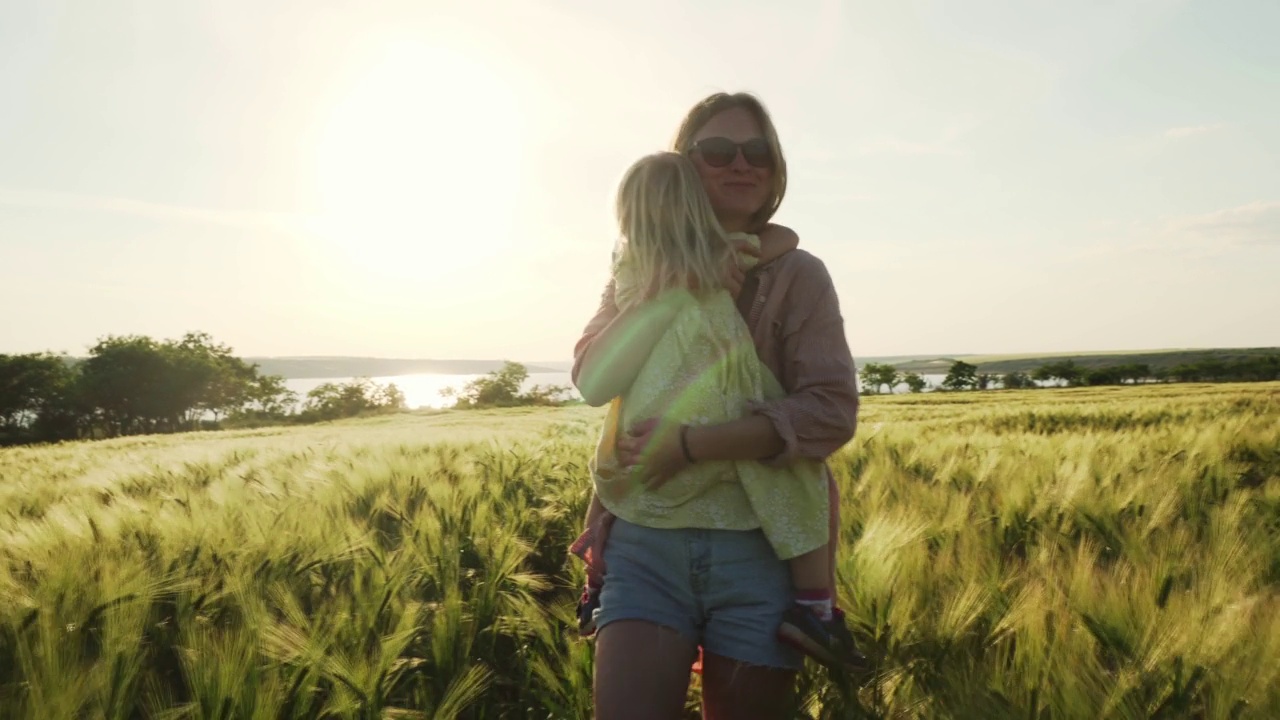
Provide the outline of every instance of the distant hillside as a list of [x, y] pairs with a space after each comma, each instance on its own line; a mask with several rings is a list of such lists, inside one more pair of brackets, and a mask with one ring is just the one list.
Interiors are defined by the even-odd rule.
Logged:
[[944, 363], [947, 368], [954, 360], [944, 358], [960, 358], [966, 356], [958, 355], [949, 355], [937, 353], [925, 355], [868, 356], [855, 355], [854, 360], [860, 368], [869, 363], [887, 364], [906, 370], [908, 365], [922, 365], [927, 366], [933, 363]]
[[[502, 368], [504, 360], [462, 360], [396, 359], [349, 357], [308, 357], [255, 357], [243, 358], [250, 363], [256, 363], [263, 375], [279, 375], [289, 379], [369, 377], [380, 377], [419, 374], [471, 375], [488, 373]], [[553, 373], [566, 371], [556, 367], [526, 364], [529, 373]]]
[[[902, 371], [926, 374], [946, 374], [952, 363], [961, 360], [977, 365], [980, 371], [988, 373], [1029, 372], [1048, 363], [1070, 360], [1083, 367], [1091, 368], [1143, 362], [1155, 370], [1212, 359], [1234, 360], [1257, 355], [1280, 354], [1280, 347], [1265, 348], [1126, 351], [1000, 355], [989, 354], [868, 356], [855, 358], [859, 368], [871, 363], [890, 364]], [[467, 375], [488, 373], [502, 368], [503, 360], [452, 360], [306, 356], [294, 357], [244, 358], [249, 362], [258, 364], [262, 373], [296, 379], [395, 376], [425, 373]], [[545, 361], [524, 364], [530, 373], [561, 373], [570, 371], [572, 361]]]
[[[945, 374], [953, 361], [960, 360], [976, 365], [982, 373], [1030, 372], [1044, 365], [1069, 360], [1084, 368], [1094, 368], [1127, 364], [1146, 364], [1152, 369], [1168, 368], [1213, 359], [1227, 361], [1262, 355], [1280, 354], [1279, 347], [1258, 348], [1094, 352], [1086, 353], [1061, 353], [1005, 355], [970, 355], [922, 357], [904, 362], [887, 362], [902, 371], [923, 373]], [[886, 362], [882, 360], [866, 359], [870, 362]]]

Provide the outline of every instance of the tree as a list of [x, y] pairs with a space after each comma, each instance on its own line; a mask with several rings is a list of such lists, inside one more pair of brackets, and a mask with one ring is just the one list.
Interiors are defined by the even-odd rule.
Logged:
[[407, 409], [407, 402], [404, 393], [393, 383], [388, 383], [387, 385], [381, 386], [372, 398], [374, 406], [380, 409], [394, 411], [402, 411]]
[[1086, 370], [1083, 374], [1083, 384], [1094, 386], [1101, 385], [1112, 385], [1121, 384], [1122, 381], [1118, 367], [1100, 367]]
[[1047, 364], [1036, 369], [1032, 376], [1036, 380], [1042, 381], [1053, 380], [1061, 380], [1069, 386], [1077, 386], [1083, 383], [1085, 379], [1085, 371], [1070, 360], [1060, 362]]
[[1025, 373], [1015, 371], [1003, 375], [1000, 379], [1001, 385], [1007, 389], [1015, 389], [1034, 388], [1035, 384], [1031, 377]]
[[286, 387], [284, 377], [276, 375], [269, 376], [255, 376], [249, 388], [245, 405], [239, 410], [243, 412], [248, 411], [256, 412], [269, 417], [278, 417], [286, 415], [298, 404], [298, 394]]
[[172, 365], [161, 344], [146, 336], [108, 336], [90, 349], [90, 356], [82, 365], [83, 397], [105, 424], [108, 435], [121, 435], [162, 430], [176, 430], [187, 407], [174, 391], [176, 385]]
[[888, 386], [888, 392], [892, 393], [894, 387], [902, 382], [902, 377], [895, 367], [889, 364], [867, 363], [861, 371], [863, 386], [871, 390], [871, 394], [878, 394], [881, 386]]
[[78, 414], [75, 407], [75, 372], [65, 357], [49, 353], [34, 353], [22, 355], [0, 355], [0, 444], [22, 442], [72, 439], [78, 435]]
[[91, 348], [81, 370], [81, 392], [89, 413], [109, 435], [149, 432], [173, 432], [197, 427], [203, 418], [210, 415], [215, 422], [222, 416], [242, 409], [256, 398], [265, 399], [264, 388], [287, 400], [282, 383], [260, 387], [257, 368], [234, 356], [230, 347], [216, 342], [208, 333], [190, 332], [178, 340], [157, 341], [147, 336], [106, 337]]
[[981, 373], [976, 376], [976, 388], [980, 390], [986, 390], [992, 386], [993, 386], [996, 380], [996, 376], [988, 373]]
[[961, 361], [956, 361], [952, 365], [942, 384], [942, 389], [954, 391], [972, 389], [978, 385], [977, 366]]
[[455, 408], [508, 407], [530, 405], [554, 405], [562, 403], [570, 388], [559, 386], [536, 386], [522, 393], [521, 389], [528, 380], [528, 372], [523, 364], [505, 360], [502, 368], [467, 383], [460, 393], [448, 387], [441, 394], [446, 397], [455, 397]]
[[212, 415], [215, 423], [219, 417], [242, 407], [248, 402], [257, 376], [256, 367], [234, 356], [230, 347], [215, 342], [209, 334], [201, 332], [190, 332], [179, 341], [166, 343], [175, 374], [175, 392], [180, 402], [187, 407], [185, 420], [189, 425], [194, 423], [204, 414]]
[[907, 385], [911, 393], [921, 393], [928, 386], [928, 382], [920, 374], [913, 372], [907, 372], [902, 377], [902, 382]]
[[463, 407], [513, 406], [517, 404], [521, 389], [528, 378], [528, 372], [523, 364], [505, 360], [503, 367], [484, 376], [468, 382], [457, 396], [457, 405]]
[[399, 411], [405, 409], [405, 396], [395, 384], [380, 385], [367, 378], [358, 378], [346, 383], [324, 383], [309, 391], [303, 414], [322, 420], [332, 420], [357, 416], [367, 412]]
[[1151, 370], [1149, 365], [1145, 363], [1135, 363], [1119, 366], [1118, 371], [1122, 381], [1127, 380], [1135, 384], [1142, 382], [1151, 376]]

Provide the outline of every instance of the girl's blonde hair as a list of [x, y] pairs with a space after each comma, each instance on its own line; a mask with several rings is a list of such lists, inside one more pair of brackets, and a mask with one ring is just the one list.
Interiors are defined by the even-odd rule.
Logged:
[[769, 113], [761, 101], [752, 94], [744, 92], [730, 94], [721, 92], [709, 95], [690, 109], [681, 123], [672, 141], [671, 150], [685, 155], [691, 152], [695, 135], [715, 116], [725, 111], [737, 108], [745, 109], [755, 118], [770, 149], [773, 167], [770, 194], [765, 203], [752, 217], [752, 232], [757, 231], [771, 219], [781, 205], [787, 189], [787, 167], [776, 128]]
[[695, 288], [705, 292], [723, 287], [722, 274], [727, 262], [730, 248], [695, 167], [689, 159], [677, 153], [661, 152], [641, 158], [628, 169], [620, 184], [616, 201], [616, 212], [621, 238], [615, 263], [615, 274], [626, 271], [629, 281], [645, 285], [636, 289], [640, 294], [657, 293], [678, 287]]

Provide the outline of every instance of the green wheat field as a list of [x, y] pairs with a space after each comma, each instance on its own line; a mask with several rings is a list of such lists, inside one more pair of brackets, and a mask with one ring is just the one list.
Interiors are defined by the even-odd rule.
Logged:
[[[0, 450], [0, 718], [590, 718], [591, 644], [577, 639], [572, 615], [582, 568], [566, 553], [590, 498], [586, 464], [602, 413], [595, 408], [413, 413], [307, 427], [191, 434]], [[842, 493], [841, 598], [875, 670], [851, 692], [839, 692], [813, 667], [801, 678], [795, 717], [902, 718], [1280, 718], [1280, 382], [868, 397], [857, 438], [833, 459]]]

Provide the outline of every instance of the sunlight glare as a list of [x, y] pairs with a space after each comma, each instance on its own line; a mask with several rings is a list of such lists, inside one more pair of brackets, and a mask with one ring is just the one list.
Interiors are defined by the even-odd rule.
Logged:
[[314, 230], [329, 247], [330, 260], [360, 285], [384, 293], [403, 283], [439, 282], [468, 275], [483, 259], [508, 248], [519, 211], [523, 167], [521, 115], [518, 99], [509, 82], [477, 54], [413, 38], [384, 43], [332, 110], [317, 149], [319, 191], [323, 209]]

